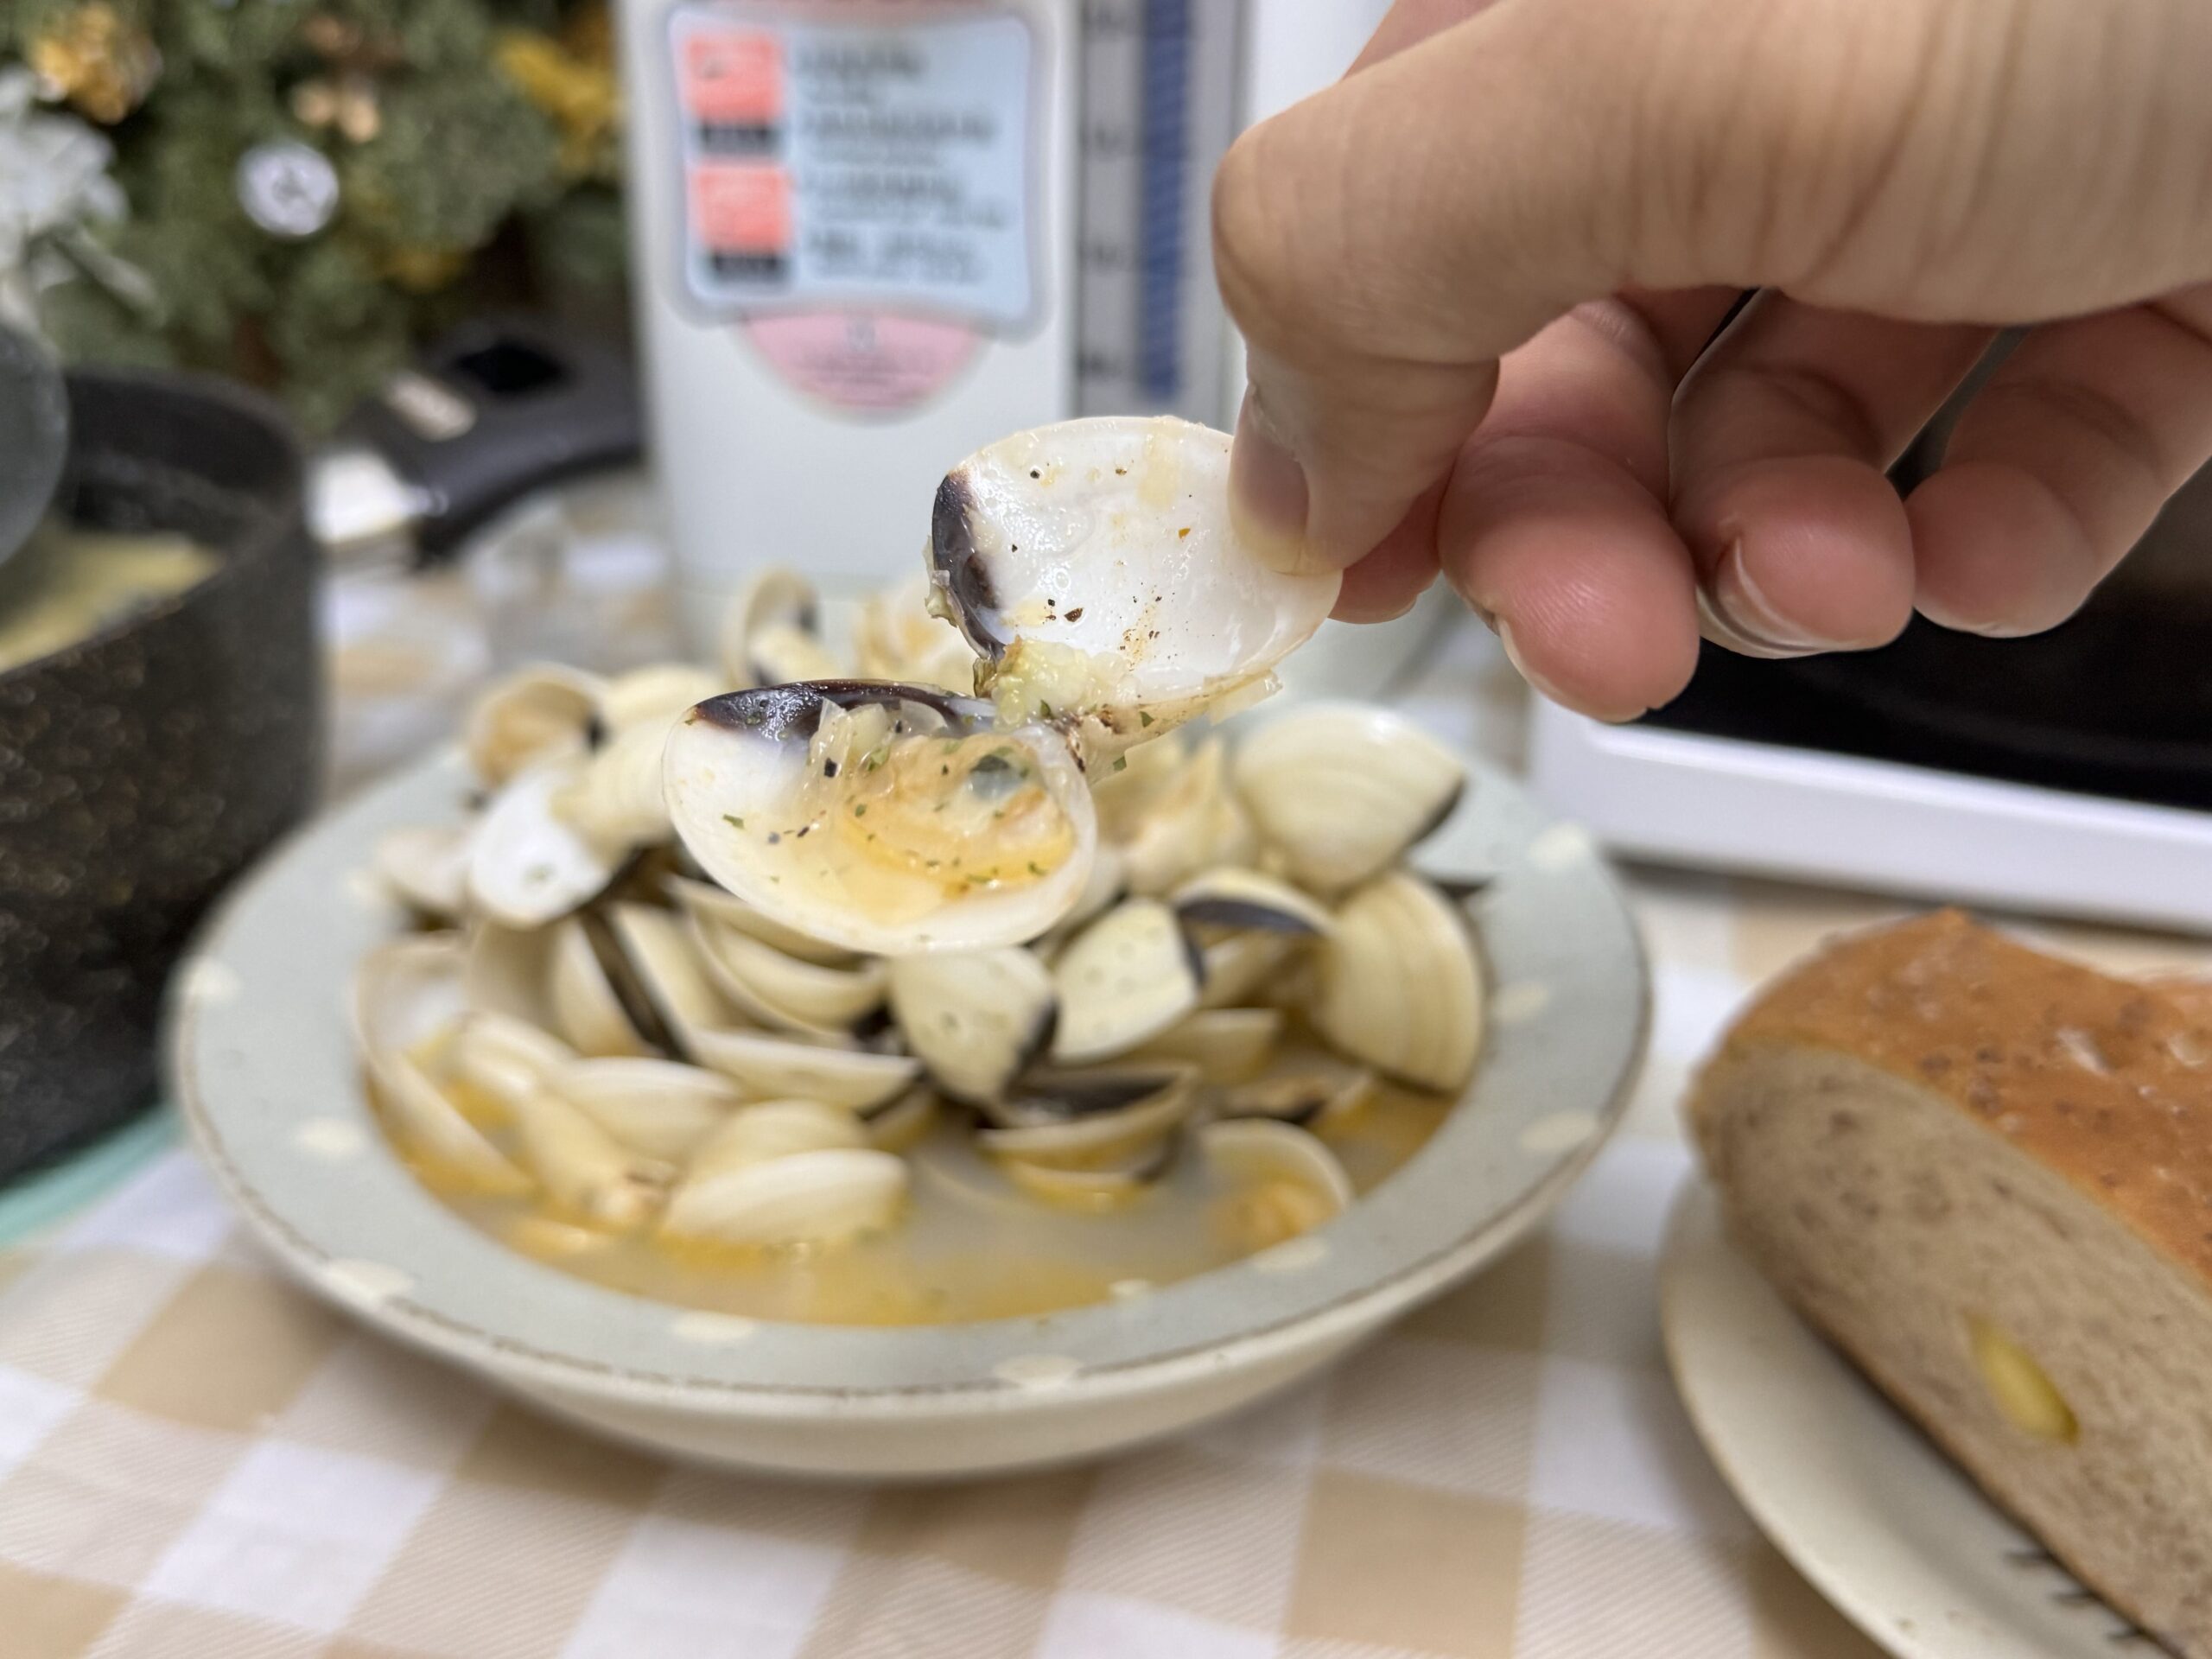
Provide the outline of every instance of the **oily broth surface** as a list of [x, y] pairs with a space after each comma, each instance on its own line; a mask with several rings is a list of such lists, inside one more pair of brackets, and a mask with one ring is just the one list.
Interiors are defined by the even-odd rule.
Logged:
[[[459, 1192], [417, 1166], [416, 1173], [448, 1206], [481, 1232], [548, 1265], [601, 1286], [674, 1305], [766, 1319], [857, 1325], [901, 1325], [1033, 1316], [1110, 1299], [1119, 1286], [1163, 1285], [1242, 1259], [1258, 1246], [1240, 1234], [1234, 1193], [1211, 1175], [1187, 1146], [1168, 1173], [1126, 1205], [1097, 1214], [1065, 1210], [1024, 1192], [975, 1147], [959, 1113], [941, 1112], [925, 1136], [906, 1154], [914, 1169], [912, 1192], [898, 1226], [830, 1249], [743, 1253], [642, 1233], [618, 1236], [593, 1232], [532, 1201]], [[1384, 1087], [1358, 1109], [1314, 1126], [1363, 1195], [1402, 1166], [1434, 1133], [1452, 1103], [1443, 1098]]]

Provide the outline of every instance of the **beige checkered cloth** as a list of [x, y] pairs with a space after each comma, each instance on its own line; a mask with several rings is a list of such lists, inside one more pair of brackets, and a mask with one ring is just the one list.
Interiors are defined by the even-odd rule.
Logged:
[[[372, 1336], [280, 1281], [181, 1150], [32, 1246], [0, 1258], [0, 1659], [1866, 1659], [1874, 1652], [1760, 1541], [1705, 1460], [1668, 1385], [1656, 1325], [1653, 1255], [1669, 1201], [1689, 1166], [1673, 1116], [1687, 1071], [1746, 989], [1830, 928], [1882, 913], [1870, 902], [1713, 880], [1641, 877], [1636, 890], [1656, 966], [1656, 1047], [1629, 1123], [1540, 1237], [1308, 1387], [1190, 1437], [1094, 1467], [940, 1488], [811, 1487], [671, 1466], [548, 1423], [451, 1370]], [[1473, 632], [1447, 652], [1416, 702], [1433, 728], [1471, 741], [1509, 701], [1510, 677]], [[2060, 942], [2125, 967], [2205, 965], [2177, 945], [2071, 932]]]

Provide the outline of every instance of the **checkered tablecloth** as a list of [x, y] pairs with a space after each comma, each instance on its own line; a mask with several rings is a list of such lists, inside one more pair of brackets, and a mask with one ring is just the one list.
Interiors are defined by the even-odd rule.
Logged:
[[[1885, 913], [1877, 902], [1716, 879], [1638, 875], [1633, 884], [1656, 968], [1656, 1043], [1628, 1123], [1541, 1236], [1306, 1388], [1186, 1438], [1093, 1467], [935, 1488], [807, 1486], [672, 1466], [549, 1423], [438, 1363], [391, 1345], [288, 1286], [222, 1207], [188, 1152], [173, 1148], [90, 1208], [0, 1258], [0, 1656], [13, 1659], [1865, 1659], [1874, 1652], [1760, 1541], [1705, 1460], [1669, 1387], [1657, 1332], [1653, 1255], [1670, 1198], [1690, 1168], [1674, 1114], [1689, 1067], [1748, 988], [1827, 931]], [[1509, 741], [1516, 694], [1484, 637], [1471, 630], [1448, 650], [1412, 701], [1439, 731], [1497, 749]], [[2185, 944], [2064, 930], [2056, 942], [2121, 968], [2212, 965]]]

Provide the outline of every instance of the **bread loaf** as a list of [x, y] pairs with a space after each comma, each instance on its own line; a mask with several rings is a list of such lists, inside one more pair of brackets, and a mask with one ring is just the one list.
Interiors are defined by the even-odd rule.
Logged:
[[1847, 938], [1786, 976], [1750, 1007], [1702, 1072], [1688, 1107], [1691, 1127], [1740, 1246], [1791, 1302], [2078, 1577], [2181, 1656], [2212, 1659], [2212, 1052], [2211, 1003], [2055, 960], [1948, 912]]

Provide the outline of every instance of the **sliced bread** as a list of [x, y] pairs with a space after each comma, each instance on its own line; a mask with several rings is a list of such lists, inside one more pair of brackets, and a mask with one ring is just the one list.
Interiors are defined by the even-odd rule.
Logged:
[[2206, 1004], [2050, 957], [1948, 912], [1847, 938], [1777, 982], [1742, 1017], [1700, 1077], [1687, 1110], [1739, 1244], [1791, 1302], [2081, 1579], [2186, 1659], [2212, 1659], [2212, 1036]]

